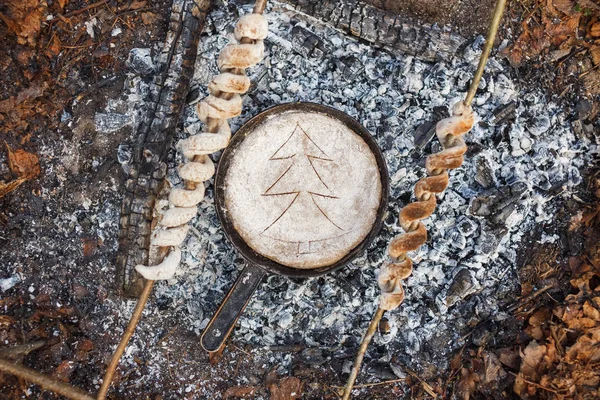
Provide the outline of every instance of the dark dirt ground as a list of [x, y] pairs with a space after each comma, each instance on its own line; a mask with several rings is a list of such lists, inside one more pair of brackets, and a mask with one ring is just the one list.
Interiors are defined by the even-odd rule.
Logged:
[[[131, 47], [150, 47], [161, 40], [166, 29], [165, 15], [168, 15], [168, 1], [123, 1], [116, 9], [105, 5], [77, 12], [92, 3], [83, 0], [66, 1], [23, 0], [27, 13], [50, 13], [56, 17], [17, 34], [6, 22], [15, 10], [0, 1], [0, 137], [11, 149], [21, 149], [39, 156], [41, 174], [0, 199], [0, 279], [28, 270], [27, 278], [0, 295], [0, 343], [2, 348], [42, 340], [41, 348], [20, 357], [24, 364], [94, 393], [119, 335], [103, 328], [103, 319], [120, 319], [124, 325], [128, 316], [93, 313], [95, 302], [118, 302], [122, 300], [114, 292], [114, 278], [100, 260], [113, 259], [116, 250], [95, 233], [99, 223], [96, 215], [82, 211], [82, 204], [101, 204], [117, 195], [123, 182], [115, 149], [125, 138], [115, 134], [108, 139], [94, 132], [92, 117], [95, 110], [104, 109], [107, 99], [116, 97], [123, 86], [125, 61]], [[297, 348], [274, 349], [274, 351], [289, 351], [297, 361], [292, 378], [279, 377], [264, 361], [268, 354], [258, 357], [242, 344], [231, 343], [218, 366], [211, 366], [196, 337], [177, 325], [176, 319], [159, 311], [152, 311], [165, 320], [159, 342], [149, 344], [149, 351], [164, 352], [169, 371], [163, 387], [156, 392], [142, 381], [149, 360], [136, 358], [137, 364], [119, 372], [114, 383], [123, 389], [122, 398], [163, 398], [161, 394], [202, 377], [215, 383], [204, 389], [233, 397], [261, 395], [289, 399], [289, 393], [298, 389], [304, 398], [338, 398], [333, 387], [344, 383], [332, 368], [313, 368], [302, 361]], [[559, 247], [544, 249], [536, 254], [524, 248], [521, 265], [523, 267], [522, 287], [538, 287], [540, 274], [526, 274], [528, 265], [551, 264], [557, 270], [552, 295], [542, 299], [528, 297], [526, 289], [522, 297], [533, 302], [528, 305], [530, 311], [553, 301], [560, 302], [572, 290], [567, 284], [573, 259], [598, 259], [586, 249], [599, 241], [598, 230], [593, 225], [569, 233], [565, 221], [558, 228], [564, 239]], [[372, 0], [370, 3], [430, 23], [449, 24], [469, 37], [486, 29], [486, 19], [465, 16], [488, 15], [494, 4], [491, 0], [420, 1]], [[438, 394], [448, 399], [452, 391], [468, 391], [472, 381], [474, 386], [479, 354], [477, 346], [463, 349], [451, 371], [420, 371], [418, 378], [408, 377], [409, 389], [394, 385], [373, 386], [368, 398], [420, 398], [427, 397], [428, 385], [419, 380], [424, 378]], [[585, 89], [570, 69], [562, 69], [548, 61], [547, 55], [517, 67], [524, 81], [543, 85], [551, 93], [563, 95], [566, 106], [579, 113], [584, 125], [596, 121], [597, 97], [581, 101]], [[502, 35], [512, 44], [532, 16], [539, 26], [542, 17], [533, 15], [541, 10], [531, 1], [510, 2]], [[525, 316], [531, 313], [517, 314], [505, 321], [505, 327], [474, 326], [473, 332], [503, 332], [493, 346], [504, 347], [527, 342], [522, 333]], [[56, 398], [12, 376], [0, 374], [0, 398]], [[581, 201], [574, 200], [565, 204], [557, 220], [566, 221], [594, 200], [597, 171], [589, 169], [587, 191], [581, 193]], [[512, 379], [508, 379], [506, 388], [486, 388], [476, 395], [477, 398], [512, 398]], [[79, 142], [79, 153], [45, 157], [48, 148], [60, 149], [66, 141]], [[0, 180], [10, 181], [16, 178], [8, 166], [8, 152], [0, 152]], [[94, 15], [99, 21], [95, 38], [90, 38], [82, 24]], [[243, 376], [248, 384], [234, 388], [233, 379]], [[109, 34], [116, 25], [123, 30], [117, 38]], [[78, 130], [70, 129], [69, 121], [77, 121]], [[575, 59], [587, 56], [576, 52], [569, 57]], [[544, 260], [548, 253], [556, 254], [553, 260]], [[152, 300], [148, 307], [155, 310], [159, 306]], [[160, 342], [170, 341], [167, 351]], [[276, 393], [287, 393], [288, 397], [276, 397]], [[69, 253], [76, 249], [76, 257]]]

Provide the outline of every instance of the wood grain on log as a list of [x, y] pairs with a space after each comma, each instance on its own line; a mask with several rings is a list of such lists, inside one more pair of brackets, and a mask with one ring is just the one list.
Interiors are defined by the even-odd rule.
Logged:
[[125, 192], [121, 210], [119, 237], [119, 247], [116, 260], [117, 282], [124, 295], [137, 296], [143, 288], [143, 279], [134, 269], [137, 264], [147, 264], [149, 255], [149, 247], [154, 204], [163, 184], [166, 173], [166, 157], [184, 106], [195, 64], [199, 39], [210, 3], [210, 0], [173, 0], [168, 30], [164, 46], [159, 58], [160, 70], [153, 80], [145, 113], [136, 133], [133, 160], [125, 186]]
[[357, 0], [281, 0], [296, 11], [318, 19], [331, 26], [389, 51], [398, 56], [411, 55], [419, 59], [432, 62], [447, 59], [455, 55], [465, 42], [463, 37], [435, 26], [417, 24], [388, 11], [381, 10], [373, 6]]

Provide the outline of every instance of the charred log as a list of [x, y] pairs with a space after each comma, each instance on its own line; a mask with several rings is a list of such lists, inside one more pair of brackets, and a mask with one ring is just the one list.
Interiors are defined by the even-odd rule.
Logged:
[[385, 49], [396, 55], [410, 55], [425, 61], [435, 61], [448, 59], [455, 55], [464, 43], [465, 39], [458, 35], [441, 29], [435, 26], [416, 24], [391, 12], [382, 10], [361, 1], [353, 0], [282, 0], [288, 4], [296, 11], [316, 18], [346, 33], [364, 40], [374, 45]]
[[168, 31], [163, 49], [159, 56], [159, 69], [153, 80], [144, 117], [136, 131], [132, 161], [129, 169], [121, 211], [119, 237], [119, 246], [116, 262], [117, 284], [124, 295], [137, 296], [143, 287], [143, 279], [135, 270], [136, 264], [148, 264], [149, 248], [154, 204], [163, 185], [167, 167], [165, 161], [175, 133], [186, 99], [195, 64], [199, 39], [211, 0], [174, 0], [172, 5]]

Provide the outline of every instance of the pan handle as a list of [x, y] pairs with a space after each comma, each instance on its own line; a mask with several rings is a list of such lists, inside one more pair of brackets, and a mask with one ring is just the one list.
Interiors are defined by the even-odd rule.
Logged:
[[226, 297], [204, 331], [201, 337], [201, 344], [204, 349], [209, 352], [216, 352], [220, 350], [233, 329], [238, 319], [244, 310], [252, 295], [266, 274], [263, 269], [253, 264], [248, 263], [243, 269]]

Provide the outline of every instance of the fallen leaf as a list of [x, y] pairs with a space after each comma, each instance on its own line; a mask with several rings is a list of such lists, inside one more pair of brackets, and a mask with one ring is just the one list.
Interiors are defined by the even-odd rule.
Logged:
[[20, 178], [28, 180], [37, 177], [40, 173], [39, 159], [36, 155], [20, 149], [13, 152], [9, 145], [5, 142], [7, 150], [8, 156], [9, 167], [13, 173], [14, 173]]
[[135, 10], [146, 7], [147, 3], [146, 1], [135, 1], [129, 5], [129, 10]]
[[478, 378], [476, 374], [466, 368], [461, 368], [461, 376], [457, 383], [456, 390], [456, 397], [462, 400], [469, 400], [475, 392], [476, 388], [476, 382]]
[[565, 360], [570, 363], [581, 362], [589, 364], [600, 361], [600, 347], [598, 341], [586, 335], [584, 336], [580, 336], [575, 344], [568, 349], [566, 353]]
[[515, 350], [511, 348], [503, 348], [498, 350], [499, 354], [499, 361], [510, 368], [517, 370], [520, 366], [520, 358], [519, 353]]
[[227, 389], [223, 395], [223, 399], [236, 398], [248, 398], [251, 396], [253, 397], [258, 387], [252, 386], [234, 386], [236, 387], [231, 387]]
[[152, 25], [156, 23], [159, 19], [160, 18], [157, 13], [146, 12], [141, 14], [141, 18], [144, 25]]
[[506, 373], [502, 367], [500, 361], [496, 355], [490, 352], [484, 352], [483, 357], [485, 368], [485, 383], [490, 383], [498, 381], [506, 376]]
[[552, 0], [552, 3], [554, 7], [555, 8], [563, 13], [567, 15], [573, 15], [578, 12], [575, 9], [575, 2], [572, 0]]
[[586, 301], [583, 305], [583, 312], [586, 317], [599, 323], [600, 323], [600, 311], [593, 306], [589, 301]]
[[525, 349], [522, 356], [521, 372], [519, 374], [515, 383], [514, 389], [517, 394], [522, 395], [528, 392], [528, 385], [520, 378], [523, 377], [529, 380], [537, 381], [540, 375], [539, 371], [543, 359], [547, 352], [547, 347], [543, 344], [540, 345], [536, 340], [532, 340]]
[[600, 22], [595, 22], [590, 26], [589, 31], [590, 36], [595, 37], [600, 37]]
[[40, 34], [42, 20], [44, 20], [47, 12], [47, 5], [45, 0], [21, 0], [19, 1], [9, 1], [6, 5], [6, 14], [0, 13], [0, 17], [8, 27], [12, 31], [17, 35], [17, 41], [21, 44], [28, 44], [32, 46], [36, 44], [38, 35]]
[[55, 376], [61, 381], [65, 382], [69, 382], [70, 376], [76, 368], [76, 364], [73, 361], [65, 360], [60, 363], [55, 372]]
[[0, 198], [1, 198], [7, 194], [15, 190], [23, 183], [27, 181], [27, 180], [23, 178], [19, 178], [14, 180], [7, 183], [3, 182], [0, 182]]
[[295, 377], [286, 377], [270, 384], [269, 386], [270, 396], [270, 400], [290, 400], [297, 399], [301, 397], [303, 388], [303, 384], [301, 380]]

